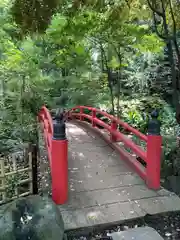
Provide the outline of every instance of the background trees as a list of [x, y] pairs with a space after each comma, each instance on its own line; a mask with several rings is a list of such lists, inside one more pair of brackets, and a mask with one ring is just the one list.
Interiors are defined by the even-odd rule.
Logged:
[[12, 2], [8, 0], [1, 0], [0, 5], [0, 87], [0, 104], [1, 108], [0, 123], [0, 151], [4, 154], [21, 148], [24, 142], [36, 142], [36, 116], [39, 108], [44, 104], [51, 108], [62, 106], [69, 108], [77, 104], [91, 105], [102, 108], [122, 118], [142, 131], [146, 132], [148, 116], [150, 111], [154, 108], [160, 109], [160, 116], [162, 123], [162, 133], [164, 137], [164, 152], [165, 166], [173, 166], [172, 159], [177, 160], [176, 137], [176, 130], [177, 126], [174, 109], [178, 110], [179, 98], [179, 68], [180, 64], [179, 43], [179, 30], [180, 26], [178, 16], [180, 4], [176, 1], [136, 0], [118, 0], [110, 1], [106, 0], [66, 1], [35, 1], [30, 5], [30, 0], [24, 0]]

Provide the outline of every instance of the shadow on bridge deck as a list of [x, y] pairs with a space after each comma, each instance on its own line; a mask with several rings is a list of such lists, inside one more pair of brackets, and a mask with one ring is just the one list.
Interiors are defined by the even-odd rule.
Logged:
[[144, 216], [147, 214], [153, 214], [162, 212], [180, 210], [180, 200], [176, 195], [169, 192], [164, 189], [158, 191], [154, 191], [147, 188], [142, 179], [129, 168], [124, 161], [122, 161], [117, 153], [88, 126], [88, 123], [80, 123], [76, 121], [76, 122], [67, 123], [67, 135], [69, 142], [69, 199], [67, 204], [59, 207], [62, 213], [66, 230], [111, 223], [111, 224], [127, 220]]

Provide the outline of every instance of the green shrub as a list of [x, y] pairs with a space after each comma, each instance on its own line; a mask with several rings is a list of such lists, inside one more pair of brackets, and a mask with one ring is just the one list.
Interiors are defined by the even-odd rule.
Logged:
[[[174, 171], [178, 172], [180, 175], [180, 167], [178, 161], [178, 154], [176, 142], [176, 134], [178, 125], [177, 125], [175, 117], [175, 113], [171, 106], [161, 99], [156, 96], [154, 98], [152, 97], [131, 100], [122, 102], [121, 106], [122, 112], [121, 118], [126, 122], [135, 128], [146, 134], [151, 111], [155, 108], [159, 110], [159, 115], [158, 119], [160, 120], [161, 124], [161, 134], [163, 138], [163, 143], [162, 164], [162, 176], [166, 177], [167, 175], [171, 174], [175, 174]], [[144, 142], [139, 139], [135, 136], [133, 136], [133, 140], [138, 144], [144, 148], [145, 148]]]

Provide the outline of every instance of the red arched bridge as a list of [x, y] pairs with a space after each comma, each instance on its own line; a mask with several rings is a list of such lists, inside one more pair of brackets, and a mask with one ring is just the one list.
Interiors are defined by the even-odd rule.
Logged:
[[[64, 115], [67, 120], [66, 127], [62, 117], [57, 117], [53, 120], [51, 114], [44, 105], [39, 112], [38, 118], [43, 130], [46, 147], [50, 163], [52, 183], [52, 197], [55, 203], [58, 204], [62, 212], [67, 229], [69, 229], [123, 220], [156, 213], [176, 210], [180, 210], [180, 199], [174, 194], [173, 194], [160, 187], [160, 177], [162, 142], [162, 138], [160, 134], [160, 124], [158, 120], [156, 112], [152, 113], [152, 118], [149, 123], [147, 136], [145, 135], [121, 120], [99, 109], [85, 106], [78, 106], [66, 112]], [[133, 141], [135, 135], [137, 141]]]

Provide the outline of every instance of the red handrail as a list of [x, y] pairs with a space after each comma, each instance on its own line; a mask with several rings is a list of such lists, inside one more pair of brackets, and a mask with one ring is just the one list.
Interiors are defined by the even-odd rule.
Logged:
[[141, 132], [134, 128], [129, 125], [118, 118], [111, 115], [106, 112], [96, 108], [83, 106], [78, 106], [74, 108], [73, 107], [71, 111], [73, 111], [79, 109], [86, 109], [92, 111], [94, 110], [95, 112], [100, 114], [108, 118], [112, 121], [117, 122], [117, 124], [121, 125], [122, 127], [130, 132], [131, 132], [137, 136], [141, 139], [147, 142], [147, 136], [141, 133]]
[[[140, 132], [121, 120], [105, 112], [95, 108], [87, 106], [78, 106], [65, 113], [66, 117], [70, 119], [77, 118], [81, 121], [86, 121], [87, 118], [91, 121], [92, 127], [96, 129], [102, 136], [102, 131], [98, 130], [98, 126], [104, 127], [110, 134], [110, 138], [103, 134], [103, 136], [112, 146], [118, 150], [122, 157], [122, 159], [126, 160], [133, 166], [135, 170], [146, 182], [148, 186], [153, 189], [159, 189], [160, 185], [160, 176], [161, 144], [162, 140], [160, 135], [145, 135]], [[67, 140], [59, 140], [53, 138], [53, 124], [51, 116], [47, 108], [43, 106], [38, 114], [38, 118], [43, 128], [44, 137], [49, 158], [50, 162], [52, 181], [52, 196], [54, 201], [58, 204], [64, 204], [67, 200], [68, 187], [67, 180], [68, 165], [67, 162]], [[135, 143], [125, 135], [118, 130], [118, 125], [129, 131], [134, 134], [142, 140], [147, 144], [146, 150], [143, 149]], [[115, 143], [115, 142], [119, 141], [123, 142], [125, 146], [131, 149], [135, 154], [143, 159], [146, 163], [146, 168], [141, 165], [132, 155]], [[110, 123], [106, 123], [99, 118], [98, 119], [97, 113], [104, 116], [110, 120]], [[91, 111], [87, 114], [84, 113], [85, 108]]]
[[[98, 130], [97, 125], [102, 127], [106, 129], [110, 134], [110, 138], [105, 137], [107, 141], [111, 143], [128, 162], [133, 166], [136, 171], [146, 182], [149, 187], [157, 190], [160, 186], [160, 174], [161, 152], [161, 144], [162, 140], [160, 135], [147, 136], [143, 134], [139, 131], [121, 120], [113, 116], [102, 110], [87, 106], [78, 106], [73, 108], [66, 113], [70, 119], [77, 118], [81, 121], [86, 121], [86, 119], [90, 120], [93, 128], [94, 127]], [[119, 131], [117, 127], [119, 125], [122, 127], [132, 133], [138, 137], [146, 143], [147, 143], [147, 149], [146, 151], [135, 143], [125, 135]], [[118, 141], [123, 142], [125, 146], [129, 148], [138, 156], [146, 162], [146, 168], [141, 165], [137, 160], [137, 159], [113, 142], [117, 142]], [[102, 115], [109, 119], [111, 123], [109, 124], [105, 122], [98, 118], [97, 113]], [[83, 112], [85, 109], [91, 112], [87, 114]], [[78, 110], [78, 112], [75, 111]]]

